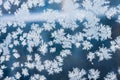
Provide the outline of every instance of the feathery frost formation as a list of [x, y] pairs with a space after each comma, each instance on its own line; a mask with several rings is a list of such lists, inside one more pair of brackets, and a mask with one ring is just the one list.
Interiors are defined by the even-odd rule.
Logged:
[[[84, 52], [79, 54], [86, 54], [85, 58], [89, 61], [92, 66], [98, 65], [95, 63], [101, 63], [103, 66], [102, 62], [105, 61], [111, 60], [114, 55], [120, 53], [116, 53], [120, 48], [120, 35], [115, 36], [117, 37], [112, 37], [113, 34], [112, 29], [116, 26], [113, 26], [108, 23], [101, 22], [104, 16], [108, 22], [114, 18], [116, 23], [120, 25], [120, 3], [112, 7], [112, 0], [0, 0], [0, 80], [52, 80], [49, 76], [58, 75], [65, 71], [64, 67], [67, 59], [75, 54], [74, 49], [80, 49]], [[95, 80], [120, 80], [120, 61], [118, 66], [112, 70], [104, 74], [106, 76], [101, 76], [104, 72], [100, 70], [95, 68], [87, 69], [76, 66], [76, 65], [67, 71], [67, 75], [65, 75], [66, 79], [61, 78], [57, 78], [57, 80]], [[96, 48], [95, 42], [100, 44]], [[83, 64], [78, 61], [78, 64], [82, 65]], [[73, 64], [71, 58], [71, 62], [66, 62]], [[104, 43], [108, 43], [107, 45]]]

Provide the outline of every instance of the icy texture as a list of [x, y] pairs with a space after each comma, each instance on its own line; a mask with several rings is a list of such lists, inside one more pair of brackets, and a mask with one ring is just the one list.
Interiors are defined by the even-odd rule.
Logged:
[[[110, 25], [110, 23], [106, 23], [102, 22], [102, 17], [104, 17], [108, 20], [115, 18], [115, 23], [120, 27], [120, 4], [113, 6], [111, 4], [113, 0], [0, 0], [0, 80], [52, 80], [49, 76], [58, 75], [62, 73], [64, 75], [64, 70], [66, 71], [63, 67], [66, 61], [75, 54], [75, 49], [81, 50], [84, 52], [78, 54], [86, 54], [85, 58], [89, 61], [93, 68], [89, 69], [81, 68], [81, 69], [76, 65], [70, 65], [73, 67], [67, 71], [68, 74], [64, 76], [57, 78], [57, 80], [89, 80], [99, 80], [97, 79], [104, 80], [120, 80], [120, 60], [119, 62], [119, 66], [115, 67], [112, 70], [105, 73], [105, 77], [100, 75], [104, 73], [102, 71], [93, 67], [97, 65], [103, 65], [102, 62], [111, 60], [116, 53], [120, 48], [120, 35], [118, 35], [113, 38], [113, 30], [114, 26]], [[93, 41], [100, 43], [97, 47]], [[74, 64], [71, 59], [68, 63]], [[78, 64], [82, 65], [83, 64], [78, 61]], [[68, 65], [64, 67], [69, 67]], [[67, 77], [65, 79], [62, 77]], [[104, 43], [108, 43], [107, 45]], [[119, 52], [116, 54], [120, 54]], [[81, 60], [81, 58], [78, 59]]]

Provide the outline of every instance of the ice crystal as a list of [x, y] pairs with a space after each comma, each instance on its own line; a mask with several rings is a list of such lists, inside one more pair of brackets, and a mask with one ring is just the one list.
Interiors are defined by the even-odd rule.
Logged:
[[86, 75], [86, 71], [83, 69], [79, 70], [78, 68], [74, 68], [72, 72], [69, 72], [69, 75], [68, 75], [70, 79], [71, 80], [86, 80], [86, 78], [84, 76]]
[[108, 73], [104, 79], [105, 80], [117, 80], [117, 77], [115, 73], [113, 72], [109, 72], [111, 73]]

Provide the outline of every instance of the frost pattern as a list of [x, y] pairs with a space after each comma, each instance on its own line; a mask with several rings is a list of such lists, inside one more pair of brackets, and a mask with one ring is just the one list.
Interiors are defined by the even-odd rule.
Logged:
[[[59, 74], [64, 71], [63, 67], [66, 59], [73, 56], [75, 53], [72, 51], [75, 49], [81, 49], [87, 52], [86, 58], [93, 66], [97, 63], [110, 60], [120, 48], [120, 34], [114, 38], [112, 36], [112, 26], [108, 24], [101, 23], [101, 17], [105, 17], [109, 20], [117, 16], [115, 22], [120, 25], [120, 3], [116, 6], [111, 6], [112, 1], [110, 0], [54, 0], [0, 0], [0, 80], [23, 80], [27, 78], [29, 80], [47, 80], [47, 76], [43, 72], [45, 71], [47, 75]], [[92, 68], [88, 70], [84, 69], [85, 68], [80, 69], [75, 66], [72, 71], [70, 69], [68, 72], [68, 76], [69, 80], [96, 80], [101, 79], [100, 75], [103, 74], [101, 70]], [[107, 73], [106, 76], [102, 77], [103, 80], [119, 80], [120, 76], [120, 69], [118, 65], [117, 72], [112, 71]], [[96, 47], [92, 41], [95, 41], [102, 44], [98, 46], [98, 49], [92, 50]], [[45, 7], [48, 5], [52, 6], [55, 5], [61, 9], [58, 10], [53, 8]], [[109, 42], [109, 47], [104, 44], [104, 40], [105, 41]], [[38, 8], [42, 10], [39, 12], [33, 11]], [[6, 70], [9, 70], [12, 75], [6, 73]]]

